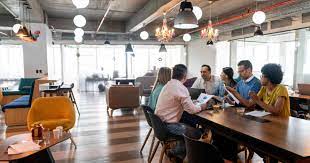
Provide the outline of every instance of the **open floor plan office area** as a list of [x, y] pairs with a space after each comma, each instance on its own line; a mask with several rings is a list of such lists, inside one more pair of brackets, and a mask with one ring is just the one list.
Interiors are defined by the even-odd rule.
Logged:
[[149, 163], [153, 162], [172, 163], [310, 163], [310, 0], [305, 0], [0, 0], [0, 163], [90, 163]]

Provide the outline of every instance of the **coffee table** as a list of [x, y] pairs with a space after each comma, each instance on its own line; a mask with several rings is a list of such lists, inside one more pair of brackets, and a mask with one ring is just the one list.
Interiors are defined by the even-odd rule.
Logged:
[[11, 163], [17, 163], [26, 162], [37, 163], [41, 162], [48, 163], [54, 163], [55, 161], [51, 153], [49, 148], [70, 138], [72, 134], [68, 133], [63, 133], [61, 137], [58, 139], [54, 138], [52, 132], [49, 140], [49, 144], [46, 144], [43, 140], [39, 145], [41, 146], [40, 150], [36, 151], [33, 151], [20, 154], [12, 155], [8, 155], [8, 153], [7, 153], [9, 145], [11, 145], [24, 140], [32, 140], [31, 133], [27, 133], [25, 134], [21, 134], [12, 136], [4, 140], [0, 143], [0, 161], [8, 161]]

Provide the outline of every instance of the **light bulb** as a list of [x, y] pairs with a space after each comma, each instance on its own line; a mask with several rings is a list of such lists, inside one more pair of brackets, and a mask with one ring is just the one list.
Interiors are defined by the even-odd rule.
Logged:
[[140, 34], [140, 38], [143, 40], [147, 40], [149, 36], [148, 32], [146, 31], [142, 31]]
[[12, 27], [15, 34], [16, 33], [19, 31], [19, 30], [21, 26], [21, 24], [16, 24]]
[[75, 36], [81, 36], [81, 38], [84, 34], [84, 30], [81, 28], [76, 28], [74, 31]]
[[89, 0], [72, 0], [73, 4], [77, 7], [75, 8], [86, 8], [89, 4]]
[[184, 34], [183, 36], [183, 40], [186, 42], [190, 41], [191, 39], [191, 35], [187, 33], [188, 34]]
[[259, 24], [258, 25], [263, 23], [266, 19], [266, 14], [262, 11], [256, 11], [253, 15], [252, 19], [255, 24]]
[[193, 6], [193, 11], [192, 11], [196, 17], [198, 21], [200, 19], [201, 19], [203, 13], [202, 12], [201, 8], [197, 6]]
[[81, 43], [83, 41], [83, 37], [81, 36], [75, 36], [74, 39], [77, 43]]
[[86, 24], [86, 20], [84, 16], [82, 15], [76, 15], [73, 20], [74, 24], [78, 27], [84, 27]]

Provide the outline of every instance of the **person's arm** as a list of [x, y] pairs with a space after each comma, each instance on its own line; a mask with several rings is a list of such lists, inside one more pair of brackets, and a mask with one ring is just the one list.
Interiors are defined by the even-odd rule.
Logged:
[[275, 115], [279, 115], [280, 111], [283, 109], [285, 101], [285, 97], [281, 96], [278, 97], [274, 106], [272, 105], [265, 104], [263, 101], [259, 99], [259, 97], [255, 94], [251, 94], [252, 101], [254, 102], [268, 112], [269, 112]]
[[251, 107], [255, 105], [255, 104], [252, 100], [248, 100], [242, 97], [236, 90], [236, 89], [230, 87], [226, 87], [226, 89], [232, 93], [240, 102], [240, 103], [246, 107]]
[[181, 100], [181, 104], [185, 111], [186, 111], [191, 114], [194, 114], [199, 112], [206, 106], [204, 106], [205, 104], [200, 105], [202, 106], [196, 105], [194, 104], [191, 99], [189, 95], [188, 97], [182, 97]]

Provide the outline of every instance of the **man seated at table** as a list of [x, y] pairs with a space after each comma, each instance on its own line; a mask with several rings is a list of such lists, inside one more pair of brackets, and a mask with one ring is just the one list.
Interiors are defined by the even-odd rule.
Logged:
[[219, 95], [219, 87], [221, 82], [220, 79], [211, 74], [211, 67], [208, 65], [202, 65], [201, 68], [201, 77], [197, 78], [195, 82], [194, 83], [191, 88], [200, 89], [205, 89], [205, 91], [207, 94], [214, 95]]
[[266, 111], [278, 116], [285, 117], [289, 117], [290, 115], [290, 103], [288, 93], [286, 87], [280, 84], [283, 78], [283, 73], [281, 69], [281, 66], [277, 64], [270, 63], [263, 66], [261, 70], [262, 73], [261, 80], [262, 87], [258, 93], [257, 95], [255, 92], [250, 92], [250, 95], [251, 99], [250, 104], [253, 105], [257, 104], [258, 105]]
[[[189, 125], [195, 128], [198, 121], [192, 114], [197, 113], [206, 108], [206, 104], [194, 104], [190, 96], [187, 88], [182, 84], [186, 81], [187, 71], [187, 67], [182, 64], [178, 64], [173, 67], [172, 78], [163, 88], [159, 96], [156, 107], [155, 114], [160, 117], [160, 119], [166, 123], [174, 123], [181, 122]], [[174, 132], [178, 126], [169, 126], [168, 124], [168, 129]], [[180, 134], [182, 135], [182, 133], [178, 133]]]
[[[241, 105], [248, 107], [252, 106], [249, 100], [250, 100], [250, 96], [249, 95], [250, 91], [252, 91], [256, 93], [260, 90], [261, 86], [260, 80], [253, 75], [252, 70], [253, 70], [251, 62], [248, 60], [243, 60], [238, 63], [238, 73], [242, 80], [240, 80], [237, 84], [236, 89], [230, 87], [226, 87], [240, 102]], [[235, 102], [231, 101], [230, 98], [225, 98], [226, 101], [232, 104], [235, 104]]]

